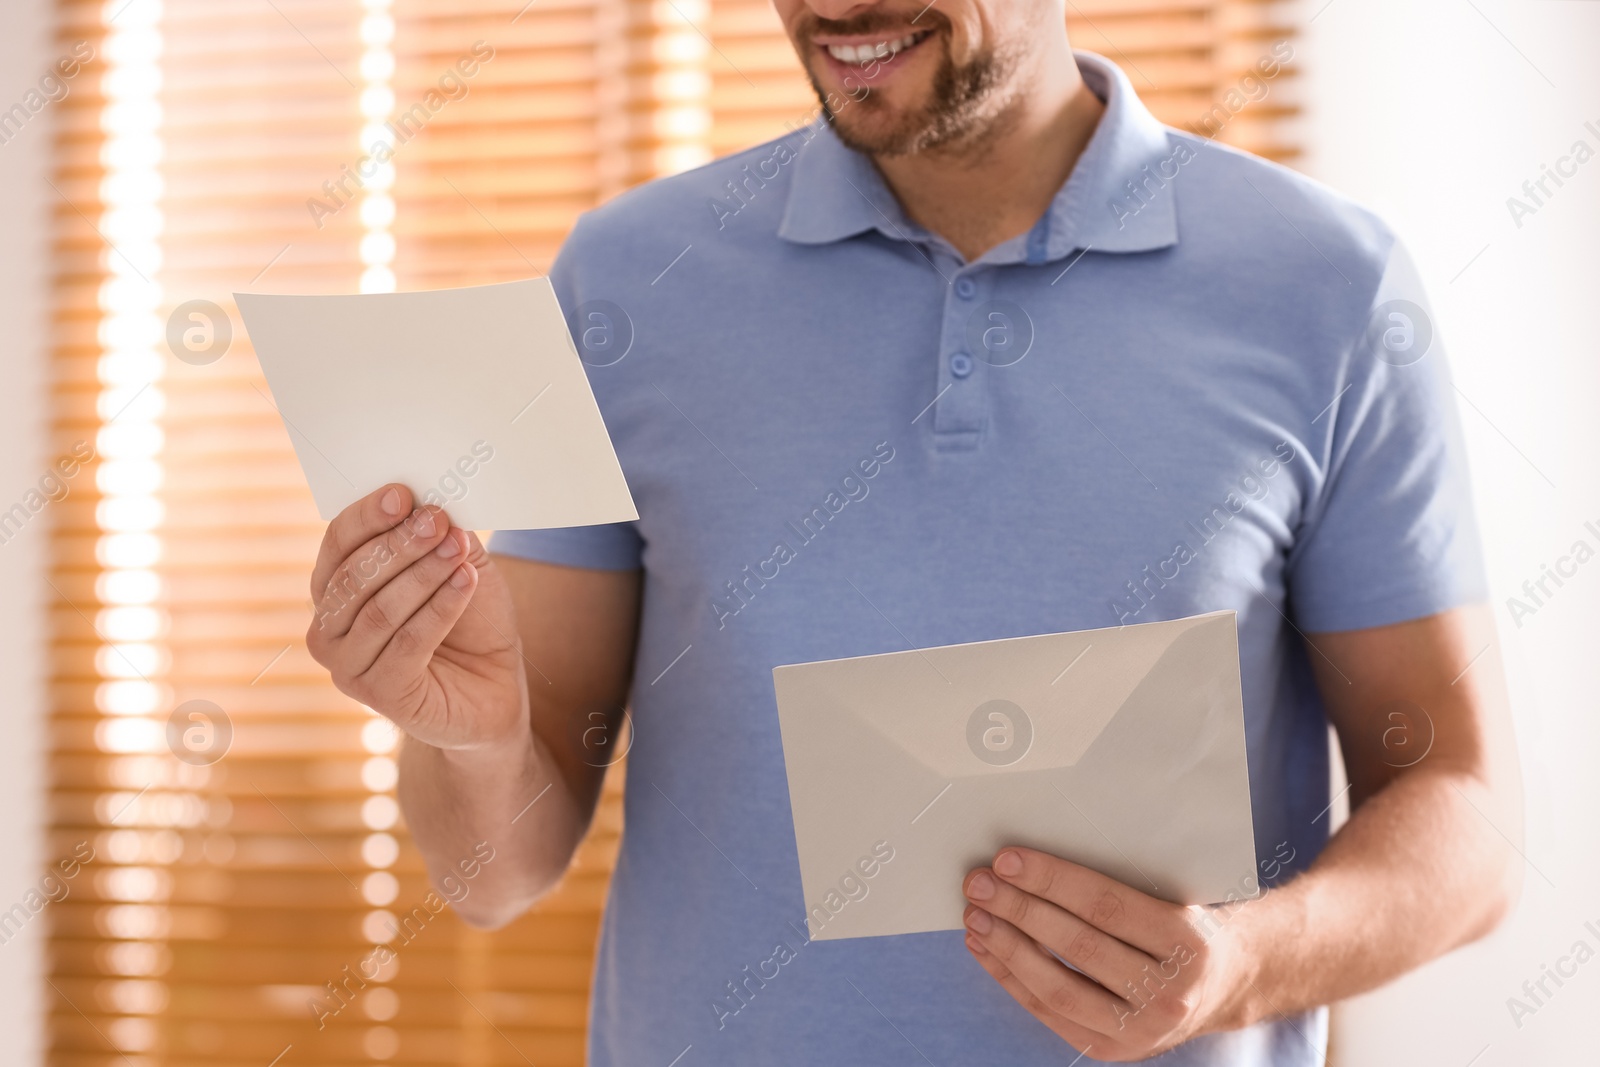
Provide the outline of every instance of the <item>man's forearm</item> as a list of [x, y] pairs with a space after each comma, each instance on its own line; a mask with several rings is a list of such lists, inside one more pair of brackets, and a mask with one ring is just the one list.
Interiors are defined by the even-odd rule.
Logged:
[[420, 849], [436, 882], [481, 841], [495, 848], [495, 861], [483, 867], [469, 894], [454, 904], [455, 910], [471, 925], [494, 927], [513, 920], [560, 879], [592, 815], [593, 797], [586, 806], [576, 798], [538, 737], [530, 731], [524, 744], [477, 750], [442, 750], [408, 738], [401, 749], [398, 794], [412, 838]]
[[1367, 991], [1488, 932], [1515, 900], [1521, 873], [1520, 860], [1503, 835], [1517, 836], [1516, 826], [1495, 827], [1488, 819], [1507, 808], [1494, 789], [1474, 775], [1440, 768], [1417, 769], [1400, 776], [1360, 806], [1306, 873], [1232, 915], [1245, 957], [1254, 961], [1246, 990], [1248, 1022], [1309, 1009]]

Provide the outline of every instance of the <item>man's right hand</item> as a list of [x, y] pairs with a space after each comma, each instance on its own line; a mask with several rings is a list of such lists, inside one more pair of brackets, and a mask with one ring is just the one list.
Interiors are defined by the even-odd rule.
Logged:
[[413, 510], [413, 494], [403, 486], [391, 483], [346, 508], [328, 525], [310, 582], [315, 614], [307, 634], [307, 647], [341, 691], [387, 717], [412, 738], [440, 749], [486, 749], [529, 737], [529, 702], [512, 596], [504, 577], [473, 531], [453, 528], [443, 510], [430, 506]]

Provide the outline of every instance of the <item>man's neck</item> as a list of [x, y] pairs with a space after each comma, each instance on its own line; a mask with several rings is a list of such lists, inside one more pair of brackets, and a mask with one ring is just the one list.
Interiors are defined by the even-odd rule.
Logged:
[[1041, 65], [1041, 73], [983, 133], [966, 141], [906, 155], [874, 157], [874, 163], [910, 218], [949, 241], [969, 263], [1005, 241], [1027, 232], [1046, 211], [1090, 139], [1105, 107], [1087, 86], [1063, 40], [1064, 57], [1049, 56]]

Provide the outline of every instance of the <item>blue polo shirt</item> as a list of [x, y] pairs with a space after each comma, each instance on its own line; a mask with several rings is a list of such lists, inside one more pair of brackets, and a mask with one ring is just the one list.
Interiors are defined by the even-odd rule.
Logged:
[[[1109, 61], [1080, 52], [1084, 75], [1107, 109], [1077, 166], [1034, 228], [971, 262], [905, 215], [871, 163], [819, 125], [620, 196], [579, 220], [552, 273], [641, 517], [633, 524], [495, 535], [495, 552], [578, 567], [644, 569], [642, 621], [633, 683], [625, 829], [604, 918], [591, 1007], [590, 1062], [596, 1066], [1064, 1064], [1076, 1056], [972, 961], [959, 931], [809, 943], [771, 674], [774, 665], [1235, 610], [1237, 614], [1256, 846], [1267, 886], [1303, 871], [1327, 839], [1328, 726], [1300, 633], [1390, 625], [1485, 596], [1445, 360], [1422, 293], [1391, 232], [1370, 213], [1292, 171], [1160, 125]], [[1192, 1041], [1160, 1062], [1238, 1067], [1319, 1063], [1326, 1015], [1317, 1012]]]

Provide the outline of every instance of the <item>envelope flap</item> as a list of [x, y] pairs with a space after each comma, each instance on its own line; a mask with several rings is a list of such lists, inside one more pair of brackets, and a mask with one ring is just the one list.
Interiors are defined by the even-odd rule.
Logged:
[[1237, 666], [1219, 642], [1233, 645], [1234, 613], [1220, 612], [1167, 622], [976, 643], [776, 668], [782, 715], [786, 688], [811, 709], [822, 703], [859, 722], [938, 775], [950, 779], [995, 773], [996, 769], [1045, 770], [1075, 766], [1135, 695], [1194, 710], [1178, 717], [1198, 737], [1220, 686], [1237, 688]]

